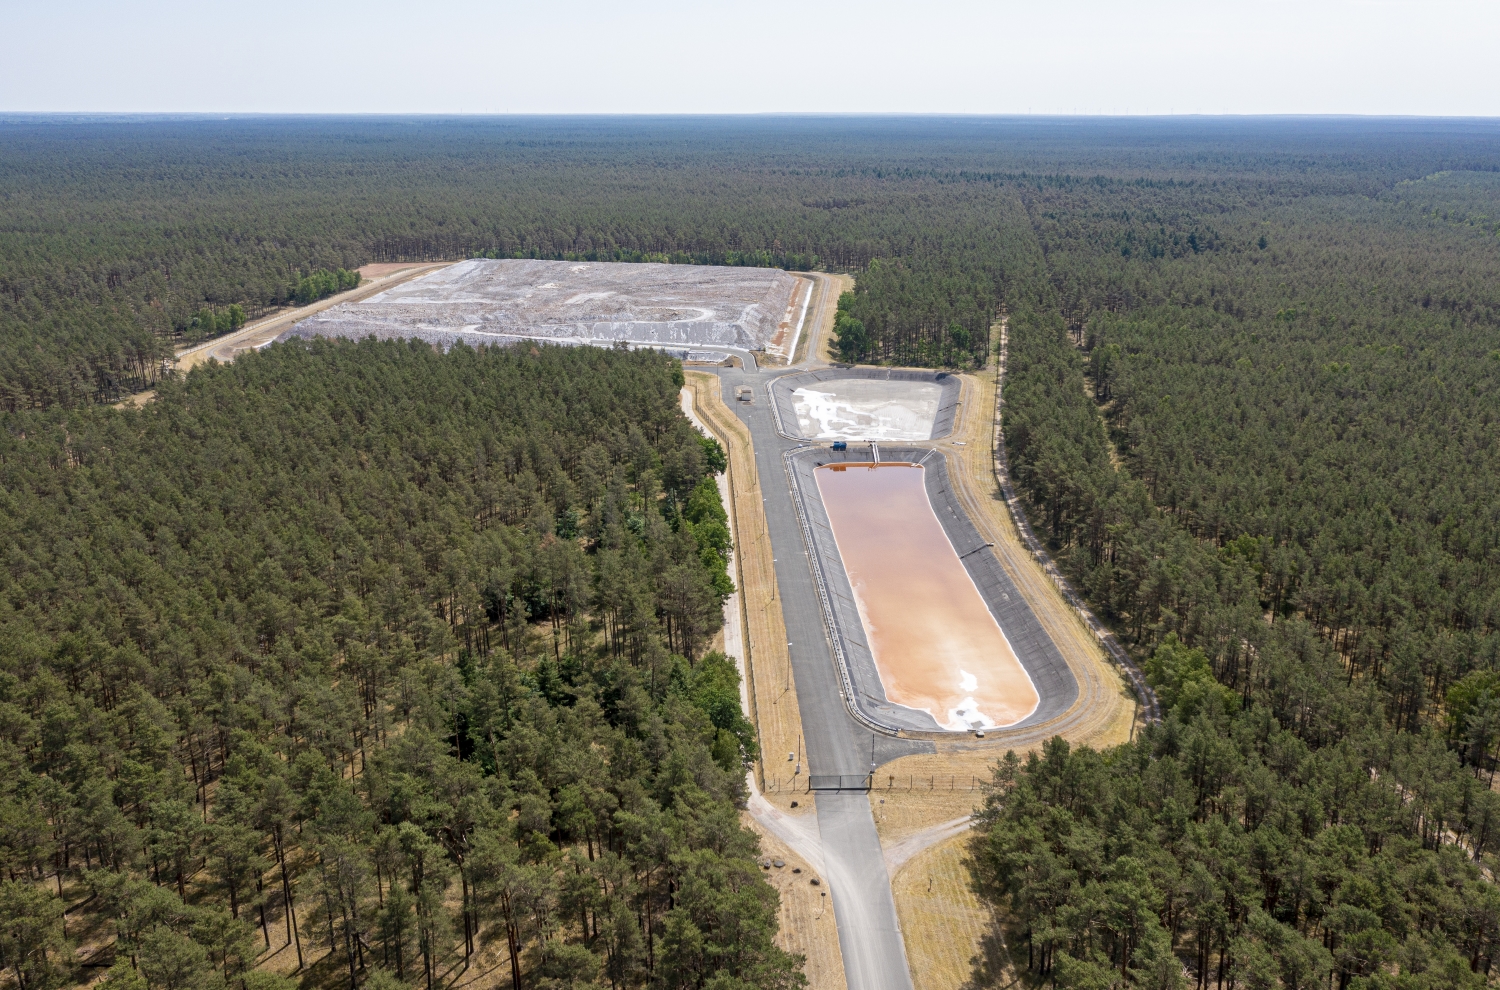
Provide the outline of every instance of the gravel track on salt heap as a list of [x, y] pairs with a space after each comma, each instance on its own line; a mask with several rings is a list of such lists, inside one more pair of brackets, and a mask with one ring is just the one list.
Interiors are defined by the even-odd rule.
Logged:
[[617, 342], [674, 349], [724, 347], [763, 350], [786, 317], [798, 279], [781, 270], [763, 268], [522, 260], [469, 260], [357, 302], [332, 308], [298, 323], [279, 338], [323, 336], [423, 339], [445, 348], [461, 340], [472, 346], [538, 339], [567, 344], [611, 344]]

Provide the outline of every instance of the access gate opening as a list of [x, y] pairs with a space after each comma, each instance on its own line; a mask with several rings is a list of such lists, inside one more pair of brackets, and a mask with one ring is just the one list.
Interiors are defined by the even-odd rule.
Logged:
[[808, 791], [825, 790], [854, 790], [867, 791], [871, 789], [871, 775], [808, 775]]

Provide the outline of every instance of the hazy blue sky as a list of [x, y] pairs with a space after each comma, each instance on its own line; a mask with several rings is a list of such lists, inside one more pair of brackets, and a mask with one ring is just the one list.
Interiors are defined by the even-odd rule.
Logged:
[[241, 0], [237, 3], [68, 0], [0, 0], [0, 111], [608, 112], [1309, 113], [1500, 115], [1495, 45], [1500, 36], [1500, 0], [1265, 0], [1259, 3], [1206, 0], [1062, 0], [906, 3], [761, 0], [745, 3], [581, 1], [566, 3]]

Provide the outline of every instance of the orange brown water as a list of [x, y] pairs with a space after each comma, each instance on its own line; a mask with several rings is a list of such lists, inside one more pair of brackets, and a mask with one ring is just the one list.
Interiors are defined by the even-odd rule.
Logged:
[[1012, 725], [1035, 711], [1040, 697], [936, 517], [924, 486], [924, 469], [918, 465], [845, 463], [820, 467], [814, 472], [887, 698], [895, 704], [926, 711], [944, 728], [957, 730]]

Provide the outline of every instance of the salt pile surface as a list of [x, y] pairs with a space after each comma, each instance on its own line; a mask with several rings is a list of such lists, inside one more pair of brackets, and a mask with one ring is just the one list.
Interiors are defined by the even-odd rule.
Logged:
[[481, 259], [462, 262], [362, 300], [326, 310], [298, 323], [280, 338], [325, 336], [423, 339], [447, 348], [460, 339], [472, 345], [540, 338], [558, 343], [631, 344], [682, 348], [725, 347], [760, 350], [772, 339], [790, 303], [798, 279], [778, 269], [707, 266]]
[[800, 387], [793, 391], [793, 407], [801, 436], [816, 439], [873, 440], [909, 440], [924, 441], [930, 439], [943, 388], [935, 383], [850, 378], [830, 380], [813, 387]]

